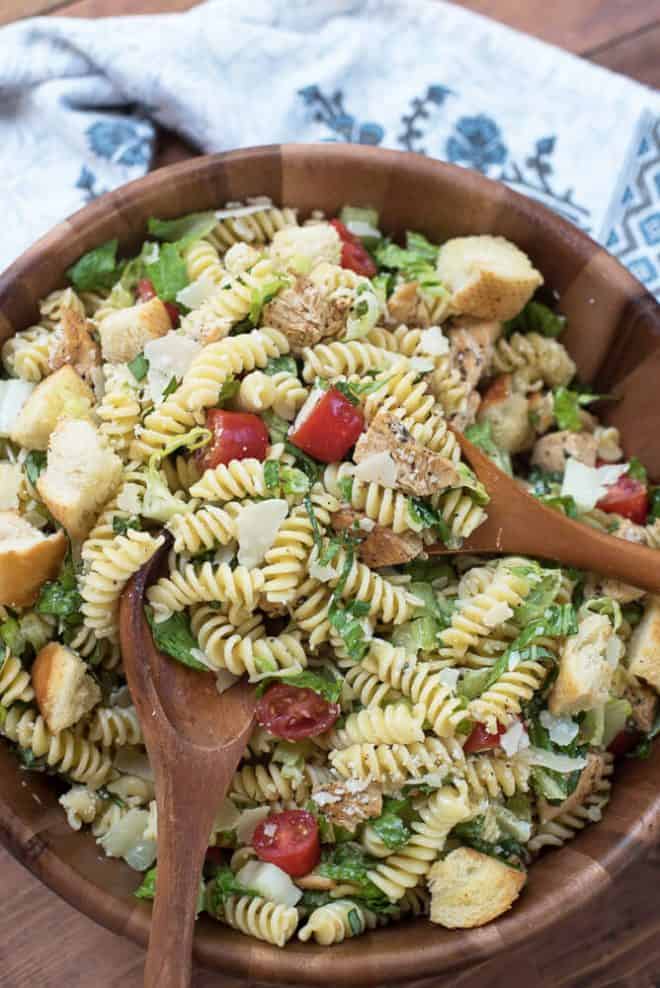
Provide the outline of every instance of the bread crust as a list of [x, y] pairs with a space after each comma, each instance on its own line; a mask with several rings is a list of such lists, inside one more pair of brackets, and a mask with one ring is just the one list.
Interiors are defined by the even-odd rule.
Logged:
[[428, 878], [432, 895], [430, 913], [431, 921], [451, 929], [457, 928], [466, 929], [484, 925], [507, 911], [518, 897], [526, 881], [526, 873], [513, 868], [494, 858], [468, 847], [460, 847], [435, 864], [430, 870]]
[[[15, 607], [30, 606], [35, 602], [43, 583], [56, 577], [67, 549], [67, 540], [64, 532], [60, 530], [46, 538], [34, 528], [35, 537], [33, 543], [19, 548], [3, 548], [3, 541], [0, 537], [0, 604]], [[0, 512], [2, 519], [9, 522], [12, 515], [25, 525], [27, 524], [15, 511]]]

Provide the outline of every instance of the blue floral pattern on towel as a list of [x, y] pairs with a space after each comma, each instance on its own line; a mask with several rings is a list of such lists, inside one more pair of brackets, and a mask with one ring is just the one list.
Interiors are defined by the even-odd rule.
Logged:
[[369, 122], [359, 123], [356, 118], [344, 109], [344, 95], [342, 90], [337, 90], [329, 96], [325, 95], [317, 85], [310, 85], [298, 91], [306, 105], [312, 108], [314, 120], [325, 125], [335, 136], [329, 137], [325, 140], [340, 141], [372, 145], [378, 145], [382, 142], [384, 135], [384, 128], [377, 123]]
[[507, 157], [507, 149], [502, 141], [499, 127], [493, 119], [483, 114], [473, 117], [461, 117], [455, 125], [455, 132], [446, 142], [446, 155], [450, 162], [469, 166], [484, 173], [488, 171], [489, 166], [503, 164]]
[[90, 148], [95, 154], [110, 161], [129, 166], [148, 166], [151, 156], [151, 135], [137, 124], [125, 119], [105, 119], [96, 121], [87, 128], [86, 135]]

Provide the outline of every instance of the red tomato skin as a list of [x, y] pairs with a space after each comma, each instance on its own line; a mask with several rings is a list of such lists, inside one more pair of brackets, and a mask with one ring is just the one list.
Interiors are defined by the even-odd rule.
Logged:
[[290, 441], [299, 448], [321, 462], [330, 463], [344, 459], [347, 452], [355, 443], [364, 429], [364, 417], [359, 408], [351, 403], [341, 392], [334, 388], [329, 388], [318, 402], [312, 411], [296, 430], [289, 437]]
[[336, 218], [329, 222], [336, 230], [342, 242], [341, 263], [342, 267], [352, 270], [358, 274], [368, 277], [376, 276], [378, 269], [372, 258], [357, 236], [351, 233], [345, 225]]
[[497, 733], [493, 734], [487, 731], [485, 725], [477, 722], [463, 747], [464, 753], [470, 753], [488, 750], [499, 746], [501, 734], [505, 733], [505, 728], [501, 727]]
[[[320, 838], [317, 821], [310, 812], [298, 810], [290, 810], [270, 815], [255, 828], [252, 844], [260, 859], [274, 864], [293, 877], [299, 877], [308, 873], [318, 864], [321, 856]], [[267, 833], [275, 827], [274, 834]]]
[[619, 514], [637, 524], [644, 525], [649, 509], [649, 500], [646, 486], [634, 478], [624, 474], [616, 483], [612, 485], [603, 497], [597, 502], [596, 507], [606, 512]]
[[164, 302], [163, 304], [169, 316], [172, 327], [175, 328], [179, 325], [180, 312], [178, 308], [175, 303], [171, 302]]
[[639, 743], [641, 736], [640, 732], [636, 731], [631, 731], [624, 729], [616, 735], [609, 745], [607, 750], [616, 757], [623, 756], [632, 750]]
[[261, 461], [265, 460], [269, 441], [269, 434], [264, 422], [256, 414], [235, 412], [219, 409], [210, 409], [206, 416], [206, 427], [212, 431], [212, 438], [209, 445], [200, 451], [199, 461], [202, 469], [209, 469], [221, 464], [226, 464], [235, 459], [255, 458]]
[[138, 281], [136, 288], [136, 297], [139, 302], [144, 302], [156, 297], [156, 292], [153, 284], [151, 280], [147, 278], [143, 278]]
[[293, 741], [318, 735], [329, 729], [341, 714], [339, 704], [330, 703], [312, 689], [295, 687], [282, 683], [276, 683], [267, 690], [257, 703], [256, 714], [257, 722], [268, 729], [274, 736]]

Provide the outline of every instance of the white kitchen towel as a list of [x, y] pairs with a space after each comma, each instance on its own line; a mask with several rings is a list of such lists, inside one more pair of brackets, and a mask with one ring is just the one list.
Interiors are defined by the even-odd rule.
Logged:
[[156, 122], [178, 131], [205, 152], [282, 141], [349, 141], [411, 150], [477, 169], [550, 206], [608, 246], [652, 291], [660, 292], [660, 93], [440, 0], [214, 0], [183, 14], [86, 20], [51, 17], [20, 22], [0, 30], [0, 209], [4, 218], [4, 234], [0, 241], [0, 269], [55, 222], [103, 192], [146, 172], [153, 157]]

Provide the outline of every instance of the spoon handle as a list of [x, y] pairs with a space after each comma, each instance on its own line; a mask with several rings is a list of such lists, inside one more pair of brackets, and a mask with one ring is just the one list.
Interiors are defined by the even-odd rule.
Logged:
[[[187, 988], [190, 984], [195, 917], [202, 866], [214, 817], [214, 805], [208, 806], [208, 797], [197, 798], [192, 790], [205, 788], [203, 774], [198, 772], [198, 778], [190, 777], [183, 783], [185, 768], [180, 762], [176, 772], [161, 774], [157, 781], [158, 807], [158, 848], [157, 883], [144, 977], [144, 988]], [[218, 802], [224, 794], [218, 791]]]

